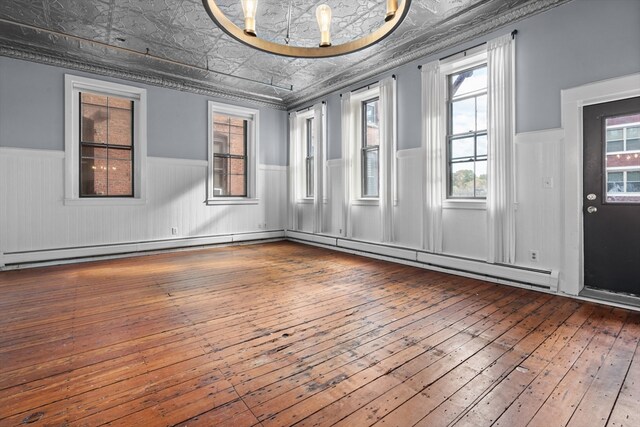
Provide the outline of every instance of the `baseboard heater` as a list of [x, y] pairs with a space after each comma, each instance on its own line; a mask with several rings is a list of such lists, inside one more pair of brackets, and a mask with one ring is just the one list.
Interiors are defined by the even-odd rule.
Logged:
[[287, 230], [285, 233], [288, 240], [324, 247], [341, 251], [410, 265], [504, 284], [508, 284], [556, 292], [558, 287], [558, 272], [554, 270], [533, 269], [525, 267], [497, 264], [493, 264], [480, 260], [441, 254], [435, 254], [424, 251], [385, 244], [348, 239], [342, 237]]
[[11, 267], [25, 267], [45, 263], [60, 263], [77, 260], [106, 257], [148, 252], [205, 246], [229, 244], [248, 242], [258, 242], [284, 238], [285, 234], [284, 230], [267, 230], [269, 231], [251, 232], [217, 235], [157, 240], [77, 247], [17, 252], [8, 252], [0, 255], [0, 269]]

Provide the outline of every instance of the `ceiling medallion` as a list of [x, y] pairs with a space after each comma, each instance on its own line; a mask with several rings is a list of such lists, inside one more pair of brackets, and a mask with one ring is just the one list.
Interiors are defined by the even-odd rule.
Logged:
[[323, 58], [344, 55], [366, 48], [382, 40], [395, 31], [405, 18], [410, 8], [411, 0], [403, 0], [398, 6], [398, 0], [387, 0], [387, 11], [383, 23], [377, 30], [358, 39], [338, 45], [332, 45], [330, 33], [331, 19], [331, 8], [326, 4], [319, 5], [315, 12], [320, 32], [320, 41], [318, 47], [305, 47], [289, 45], [289, 31], [291, 24], [292, 5], [290, 0], [287, 22], [287, 34], [284, 44], [272, 42], [258, 37], [256, 30], [256, 16], [258, 0], [241, 0], [245, 25], [243, 30], [234, 24], [220, 9], [215, 0], [203, 0], [203, 4], [211, 19], [227, 34], [241, 43], [262, 51], [282, 56], [304, 58]]

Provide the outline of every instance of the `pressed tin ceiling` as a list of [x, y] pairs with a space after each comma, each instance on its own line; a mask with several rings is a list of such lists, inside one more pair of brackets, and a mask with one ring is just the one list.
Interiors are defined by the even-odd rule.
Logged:
[[[336, 58], [318, 59], [286, 58], [257, 51], [230, 38], [211, 21], [200, 0], [2, 0], [0, 4], [0, 55], [30, 60], [233, 99], [241, 99], [278, 108], [291, 108], [435, 51], [466, 41], [499, 27], [563, 3], [569, 0], [414, 0], [407, 18], [393, 34], [378, 44], [358, 52]], [[293, 0], [291, 45], [314, 46], [319, 38], [314, 9], [321, 3], [329, 3], [333, 9], [332, 40], [335, 45], [357, 38], [378, 28], [384, 20], [386, 0]], [[261, 38], [282, 43], [286, 35], [288, 0], [259, 0], [257, 30]], [[218, 5], [232, 21], [241, 26], [244, 18], [239, 0], [217, 0]]]

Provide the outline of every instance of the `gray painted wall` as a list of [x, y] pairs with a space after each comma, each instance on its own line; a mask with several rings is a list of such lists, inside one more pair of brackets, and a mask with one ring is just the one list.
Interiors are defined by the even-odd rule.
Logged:
[[[8, 58], [0, 56], [0, 146], [9, 147], [55, 150], [64, 150], [64, 77], [65, 73], [128, 84], [146, 88], [148, 97], [148, 156], [203, 160], [207, 160], [207, 100], [222, 102], [227, 101], [201, 95], [103, 77], [61, 68]], [[286, 166], [287, 112], [266, 108], [260, 108], [260, 134], [259, 163]]]
[[[561, 127], [560, 100], [561, 90], [597, 81], [640, 72], [640, 0], [575, 0], [466, 43], [429, 56], [391, 71], [382, 76], [355, 84], [341, 91], [351, 90], [392, 74], [398, 77], [398, 149], [418, 148], [421, 144], [420, 131], [421, 127], [420, 74], [417, 66], [463, 50], [517, 29], [516, 60], [516, 132], [524, 132]], [[328, 159], [341, 158], [340, 117], [340, 100], [338, 92], [325, 97], [328, 102]]]
[[[398, 78], [398, 148], [403, 149], [420, 147], [420, 75], [417, 66], [518, 29], [516, 63], [516, 129], [521, 132], [560, 127], [560, 90], [640, 71], [640, 0], [576, 0], [477, 39], [392, 70], [385, 75], [395, 74]], [[0, 146], [62, 150], [64, 145], [63, 74], [68, 73], [102, 78], [60, 68], [0, 57]], [[154, 156], [206, 160], [206, 100], [210, 97], [134, 83], [147, 88], [149, 104], [149, 155]], [[262, 164], [287, 165], [287, 117], [284, 112], [261, 107], [260, 150], [259, 159]], [[328, 116], [328, 159], [341, 158], [340, 98], [337, 92], [326, 97]], [[355, 84], [344, 91], [364, 85], [366, 81]]]

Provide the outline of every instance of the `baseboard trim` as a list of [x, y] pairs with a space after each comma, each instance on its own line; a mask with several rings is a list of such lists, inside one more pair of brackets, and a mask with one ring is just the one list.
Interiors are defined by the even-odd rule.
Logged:
[[558, 272], [550, 270], [537, 270], [521, 267], [492, 264], [479, 260], [430, 253], [420, 250], [379, 243], [361, 241], [334, 236], [313, 234], [304, 232], [286, 230], [286, 238], [296, 242], [315, 245], [350, 253], [414, 266], [498, 283], [553, 292], [557, 292], [558, 280]]
[[15, 252], [3, 253], [0, 259], [0, 270], [15, 269], [47, 265], [51, 265], [83, 261], [114, 256], [128, 256], [147, 252], [231, 244], [240, 243], [261, 242], [269, 240], [282, 240], [285, 236], [284, 230], [269, 230], [269, 231], [241, 233], [149, 241], [135, 242], [107, 245], [76, 247], [35, 251]]

